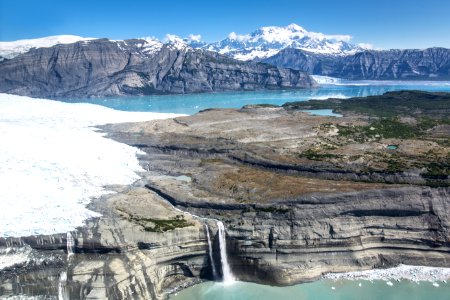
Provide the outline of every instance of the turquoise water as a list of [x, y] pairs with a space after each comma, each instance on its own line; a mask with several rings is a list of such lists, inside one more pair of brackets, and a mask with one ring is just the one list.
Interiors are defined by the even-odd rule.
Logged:
[[329, 116], [338, 117], [342, 117], [342, 115], [337, 113], [334, 113], [332, 109], [318, 109], [314, 110], [301, 110], [308, 113], [312, 115], [323, 116]]
[[393, 282], [392, 286], [388, 285], [385, 281], [355, 281], [343, 280], [337, 281], [325, 280], [321, 280], [312, 283], [308, 283], [285, 287], [275, 287], [251, 283], [239, 282], [226, 286], [220, 283], [209, 282], [200, 284], [181, 291], [175, 295], [170, 296], [171, 300], [254, 300], [287, 300], [291, 299], [302, 300], [335, 300], [339, 299], [346, 300], [396, 300], [400, 299], [417, 300], [450, 300], [450, 283], [445, 283], [439, 282], [439, 287], [435, 287], [431, 282], [420, 282], [420, 284], [408, 281]]
[[398, 148], [398, 146], [396, 145], [388, 145], [387, 148], [391, 150], [394, 150]]
[[359, 96], [377, 95], [388, 91], [405, 90], [444, 91], [450, 92], [450, 82], [427, 83], [421, 82], [391, 82], [387, 83], [379, 82], [375, 82], [371, 85], [364, 81], [364, 85], [326, 85], [319, 88], [302, 90], [267, 91], [220, 93], [212, 93], [180, 95], [147, 96], [129, 97], [87, 98], [68, 99], [60, 100], [65, 102], [78, 103], [80, 102], [97, 104], [118, 110], [129, 111], [144, 111], [170, 113], [193, 114], [201, 110], [209, 108], [239, 108], [245, 105], [252, 104], [271, 104], [280, 105], [292, 101], [302, 101], [310, 99], [325, 99], [330, 97], [345, 98]]

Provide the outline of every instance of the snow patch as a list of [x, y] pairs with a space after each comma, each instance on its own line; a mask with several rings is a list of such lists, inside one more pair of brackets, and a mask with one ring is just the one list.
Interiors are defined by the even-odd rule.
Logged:
[[183, 39], [176, 35], [171, 34], [167, 34], [165, 38], [166, 43], [173, 48], [178, 49], [176, 50], [181, 50], [185, 49], [189, 47], [185, 41]]
[[156, 53], [161, 50], [162, 46], [163, 48], [163, 43], [154, 37], [143, 37], [145, 38], [141, 38], [146, 42], [142, 45], [143, 51], [146, 54], [152, 54]]
[[0, 150], [0, 179], [2, 183], [0, 191], [0, 237], [14, 237], [44, 234], [65, 233], [83, 225], [84, 220], [99, 215], [85, 207], [91, 199], [109, 193], [105, 186], [130, 184], [139, 178], [136, 172], [142, 171], [137, 159], [138, 149], [105, 138], [91, 126], [110, 123], [133, 122], [174, 117], [177, 115], [172, 114], [129, 112], [116, 111], [105, 107], [85, 103], [75, 104], [4, 94], [0, 94], [0, 135], [2, 139]]
[[88, 41], [96, 39], [94, 38], [84, 38], [79, 36], [71, 35], [58, 35], [56, 36], [52, 36], [34, 39], [28, 39], [6, 42], [0, 42], [0, 57], [10, 59], [28, 51], [33, 48], [51, 47], [58, 44], [68, 44], [75, 43], [81, 41]]
[[[232, 57], [239, 60], [246, 61], [252, 60], [258, 58], [262, 59], [263, 58], [267, 58], [276, 54], [280, 51], [275, 49], [265, 50], [256, 49], [246, 53], [237, 53]], [[227, 49], [226, 53], [232, 51], [231, 49]], [[223, 54], [222, 52], [219, 53]]]

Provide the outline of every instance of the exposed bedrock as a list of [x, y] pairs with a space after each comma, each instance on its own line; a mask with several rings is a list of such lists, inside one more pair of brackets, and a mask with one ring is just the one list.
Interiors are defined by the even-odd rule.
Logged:
[[[134, 187], [120, 193], [110, 198], [99, 201], [94, 205], [96, 210], [102, 212], [102, 217], [88, 221], [86, 226], [71, 233], [75, 242], [72, 250], [67, 249], [67, 236], [63, 235], [0, 239], [1, 247], [11, 253], [16, 249], [31, 248], [23, 260], [7, 268], [0, 271], [0, 296], [16, 295], [41, 296], [55, 296], [62, 295], [67, 299], [164, 299], [168, 292], [186, 285], [191, 285], [202, 279], [212, 279], [208, 255], [204, 224], [184, 213], [174, 209], [166, 202], [153, 193], [144, 188]], [[215, 223], [211, 222], [210, 227], [215, 235]]]
[[0, 62], [0, 92], [37, 97], [91, 97], [124, 95], [175, 94], [206, 92], [261, 90], [262, 89], [285, 89], [310, 88], [316, 85], [315, 81], [304, 72], [276, 67], [261, 63], [243, 62], [213, 52], [187, 47], [178, 48], [168, 43], [152, 53], [142, 48], [143, 40], [130, 40], [117, 42], [103, 39], [35, 49], [11, 59]]
[[232, 269], [238, 277], [246, 280], [283, 285], [316, 279], [324, 273], [394, 266], [399, 264], [426, 265], [448, 267], [450, 263], [449, 216], [450, 198], [449, 189], [413, 188], [353, 193], [338, 196], [313, 198], [310, 202], [267, 206], [256, 206], [240, 212], [238, 216], [230, 217], [232, 213], [220, 213], [228, 221], [229, 249], [232, 259]]
[[436, 48], [421, 49], [389, 50], [368, 50], [356, 53], [352, 55], [340, 56], [313, 53], [308, 51], [297, 49], [287, 48], [282, 50], [275, 55], [261, 61], [281, 67], [291, 68], [307, 72], [311, 74], [329, 76], [353, 80], [448, 80], [450, 77], [450, 49]]

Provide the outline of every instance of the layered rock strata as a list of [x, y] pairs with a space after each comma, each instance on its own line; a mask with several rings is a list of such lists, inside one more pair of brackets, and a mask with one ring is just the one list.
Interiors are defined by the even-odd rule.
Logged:
[[37, 97], [93, 97], [123, 95], [149, 95], [156, 94], [233, 91], [272, 89], [309, 88], [315, 86], [315, 81], [305, 73], [299, 71], [275, 67], [265, 64], [239, 61], [214, 52], [169, 44], [165, 44], [151, 52], [142, 46], [146, 42], [142, 40], [112, 41], [105, 39], [99, 39], [63, 45], [62, 44], [47, 48], [37, 48], [8, 60], [0, 61], [0, 92]]

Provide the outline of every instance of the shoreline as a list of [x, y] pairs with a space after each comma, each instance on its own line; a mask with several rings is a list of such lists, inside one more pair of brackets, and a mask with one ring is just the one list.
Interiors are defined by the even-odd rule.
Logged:
[[388, 281], [393, 280], [397, 281], [402, 280], [408, 280], [414, 282], [434, 282], [438, 281], [445, 282], [450, 279], [450, 268], [423, 266], [400, 265], [396, 267], [384, 269], [376, 269], [361, 271], [356, 271], [340, 273], [329, 273], [322, 276], [323, 279], [338, 280], [368, 280], [366, 281], [379, 280]]
[[[442, 283], [446, 286], [450, 280], [450, 268], [433, 267], [423, 266], [399, 265], [400, 266], [384, 269], [374, 269], [362, 271], [358, 271], [338, 273], [328, 273], [315, 280], [308, 282], [296, 283], [291, 285], [281, 286], [237, 280], [230, 287], [236, 284], [246, 284], [259, 285], [267, 287], [282, 288], [286, 288], [298, 286], [306, 284], [312, 284], [327, 281], [331, 283], [347, 284], [351, 282], [361, 281], [368, 281], [372, 283], [379, 281], [384, 282], [391, 287], [395, 285], [394, 281], [398, 283], [405, 281], [419, 285], [422, 283], [429, 283], [435, 288], [440, 288]], [[227, 286], [220, 281], [201, 281], [195, 282], [191, 285], [183, 285], [165, 292], [167, 299], [176, 299], [179, 293], [191, 288], [207, 283], [224, 288]], [[339, 285], [328, 284], [333, 291], [339, 288]], [[363, 285], [359, 282], [358, 287]]]

